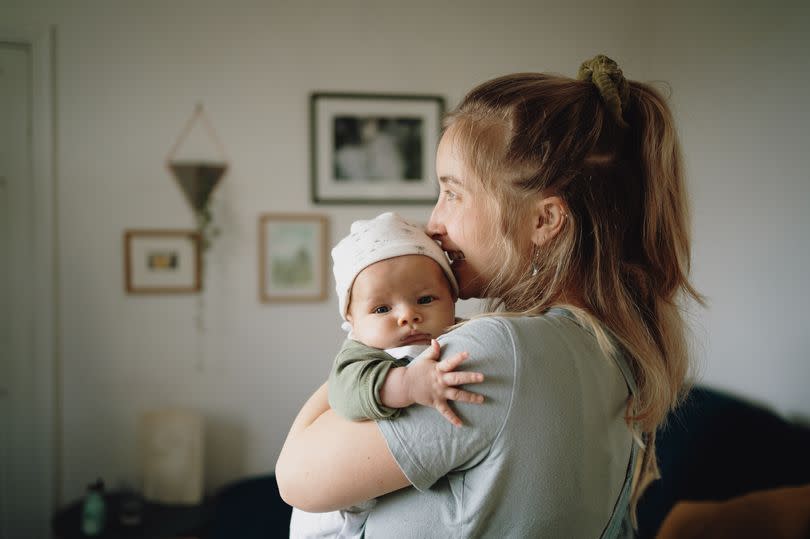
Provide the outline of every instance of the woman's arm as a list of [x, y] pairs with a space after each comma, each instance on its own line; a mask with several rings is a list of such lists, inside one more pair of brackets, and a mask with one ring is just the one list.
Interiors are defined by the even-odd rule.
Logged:
[[[305, 404], [294, 421], [276, 464], [276, 477], [282, 498], [289, 504], [309, 512], [323, 512], [347, 507], [408, 486], [410, 482], [397, 463], [378, 424], [370, 421], [354, 422], [343, 418], [329, 408], [327, 384], [323, 384]], [[457, 352], [438, 362], [442, 350], [435, 344], [418, 357], [417, 365], [411, 368], [432, 369], [449, 384], [476, 383], [483, 380], [483, 374], [454, 371], [469, 355], [465, 352]], [[454, 393], [448, 396], [462, 402], [481, 402], [482, 398], [457, 388], [451, 388]], [[446, 402], [442, 401], [445, 408], [450, 409]]]
[[410, 485], [391, 454], [380, 430], [374, 421], [354, 422], [342, 418], [329, 409], [327, 387], [325, 383], [313, 394], [300, 411], [291, 428], [276, 464], [276, 477], [282, 498], [289, 504], [309, 512], [323, 512], [347, 507]]

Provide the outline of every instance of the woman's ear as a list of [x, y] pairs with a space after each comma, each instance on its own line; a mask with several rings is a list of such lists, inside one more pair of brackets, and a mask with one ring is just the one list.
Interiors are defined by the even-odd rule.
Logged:
[[532, 235], [532, 242], [538, 246], [542, 246], [555, 238], [562, 228], [567, 215], [565, 204], [559, 196], [549, 196], [541, 199], [535, 204], [532, 215], [533, 228]]

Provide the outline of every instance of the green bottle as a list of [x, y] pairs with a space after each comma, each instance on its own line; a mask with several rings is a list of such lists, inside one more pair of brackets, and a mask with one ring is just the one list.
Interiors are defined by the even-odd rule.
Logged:
[[99, 478], [95, 483], [88, 485], [83, 507], [82, 516], [82, 531], [84, 535], [92, 537], [100, 535], [104, 530], [106, 514], [106, 509], [104, 495], [104, 482]]

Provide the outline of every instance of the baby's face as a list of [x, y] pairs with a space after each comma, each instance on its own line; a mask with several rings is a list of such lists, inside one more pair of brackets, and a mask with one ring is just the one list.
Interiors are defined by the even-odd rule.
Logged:
[[431, 338], [436, 338], [454, 323], [454, 302], [449, 283], [440, 266], [431, 258], [421, 255], [405, 255], [377, 262], [363, 269], [356, 277], [352, 287], [347, 319], [351, 324], [354, 338], [368, 346], [382, 349], [414, 344], [429, 344]]

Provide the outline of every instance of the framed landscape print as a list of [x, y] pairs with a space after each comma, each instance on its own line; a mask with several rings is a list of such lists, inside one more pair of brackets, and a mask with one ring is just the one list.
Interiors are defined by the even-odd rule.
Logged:
[[200, 235], [194, 230], [141, 230], [125, 230], [124, 237], [124, 250], [125, 290], [130, 294], [193, 293], [201, 291], [201, 270]]
[[313, 93], [310, 99], [311, 190], [313, 202], [320, 204], [433, 204], [438, 193], [434, 165], [444, 107], [443, 97], [430, 95], [389, 95], [334, 93]]
[[321, 301], [326, 299], [328, 226], [327, 218], [325, 215], [269, 213], [259, 216], [259, 273], [260, 301], [265, 302], [290, 302]]

